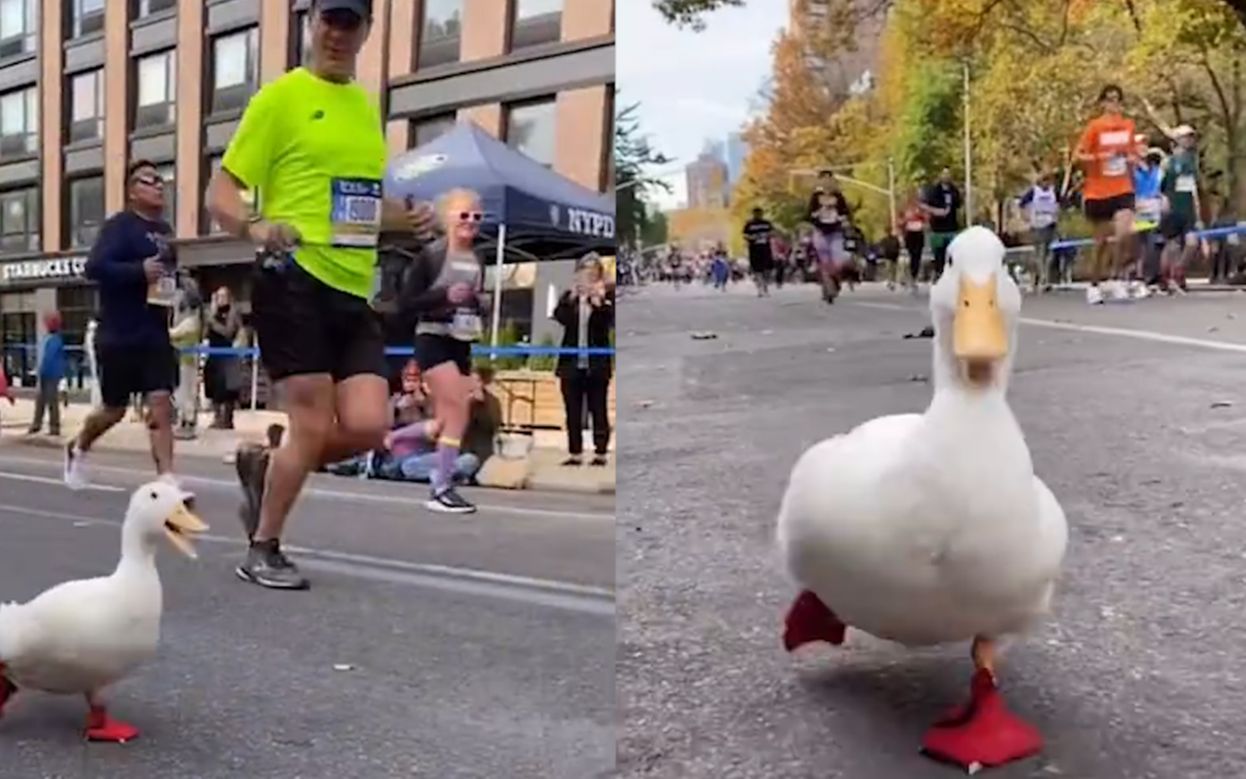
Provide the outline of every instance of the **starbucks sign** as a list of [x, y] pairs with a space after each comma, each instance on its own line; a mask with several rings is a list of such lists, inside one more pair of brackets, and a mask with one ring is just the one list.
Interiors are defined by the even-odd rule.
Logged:
[[83, 276], [87, 259], [84, 255], [60, 258], [29, 260], [0, 264], [0, 285], [8, 285], [20, 282], [47, 280], [59, 280], [78, 279]]

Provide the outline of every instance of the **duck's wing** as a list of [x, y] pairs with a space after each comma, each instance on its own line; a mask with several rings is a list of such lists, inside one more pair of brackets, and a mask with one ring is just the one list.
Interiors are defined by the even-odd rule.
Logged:
[[0, 661], [16, 665], [22, 658], [45, 650], [57, 635], [72, 635], [99, 613], [93, 604], [108, 602], [111, 596], [105, 593], [107, 578], [69, 581], [52, 587], [25, 604], [9, 603], [0, 606]]
[[1060, 504], [1052, 492], [1039, 477], [1035, 476], [1034, 483], [1039, 509], [1040, 540], [1035, 546], [1033, 552], [1038, 570], [1044, 574], [1052, 584], [1053, 588], [1061, 570], [1067, 547], [1068, 537], [1068, 529], [1067, 520]]

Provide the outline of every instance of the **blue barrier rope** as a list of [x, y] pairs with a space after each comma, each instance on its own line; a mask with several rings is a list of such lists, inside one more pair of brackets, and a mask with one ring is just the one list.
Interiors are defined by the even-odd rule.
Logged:
[[[1240, 233], [1246, 233], [1246, 226], [1236, 226], [1212, 228], [1192, 232], [1196, 237], [1204, 239], [1212, 239]], [[1068, 248], [1074, 248], [1084, 246], [1090, 246], [1094, 244], [1094, 238], [1070, 239], [1053, 242], [1050, 246], [1052, 251]]]
[[[565, 355], [578, 356], [582, 354], [590, 356], [613, 356], [616, 349], [607, 347], [579, 349], [541, 346], [503, 346], [493, 347], [477, 344], [472, 346], [473, 355], [494, 356], [560, 356]], [[196, 354], [208, 356], [230, 356], [253, 357], [259, 354], [259, 350], [253, 347], [243, 348], [194, 346], [178, 349], [181, 354]], [[386, 356], [414, 356], [414, 347], [388, 347], [385, 351]], [[2, 348], [20, 350], [35, 350], [38, 346], [31, 344], [5, 344]], [[84, 351], [82, 346], [66, 346], [66, 351]]]

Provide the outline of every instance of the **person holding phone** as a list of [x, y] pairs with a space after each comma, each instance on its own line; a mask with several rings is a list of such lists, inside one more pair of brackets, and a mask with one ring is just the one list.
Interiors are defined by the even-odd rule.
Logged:
[[[563, 466], [575, 467], [582, 465], [584, 417], [585, 404], [591, 417], [595, 452], [590, 465], [598, 467], [605, 466], [611, 432], [608, 417], [608, 394], [612, 371], [612, 361], [609, 355], [581, 355], [561, 354], [556, 368], [565, 405], [569, 455]], [[564, 326], [562, 349], [609, 348], [610, 332], [614, 324], [614, 291], [606, 286], [602, 262], [596, 253], [589, 253], [578, 262], [575, 287], [563, 294], [554, 310], [554, 319]]]
[[95, 341], [102, 404], [88, 415], [79, 434], [66, 445], [64, 456], [64, 482], [73, 490], [83, 489], [90, 484], [85, 462], [92, 445], [123, 418], [132, 395], [144, 395], [152, 456], [158, 477], [177, 485], [173, 473], [172, 391], [176, 383], [176, 361], [167, 326], [176, 297], [177, 254], [170, 242], [174, 232], [163, 216], [165, 183], [153, 162], [135, 159], [127, 168], [127, 208], [106, 220], [88, 257], [84, 275], [99, 285], [100, 315]]

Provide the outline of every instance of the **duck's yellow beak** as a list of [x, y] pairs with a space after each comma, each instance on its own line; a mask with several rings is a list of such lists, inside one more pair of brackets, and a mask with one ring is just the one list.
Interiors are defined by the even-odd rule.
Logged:
[[968, 380], [974, 384], [989, 384], [992, 378], [994, 364], [1008, 355], [1008, 339], [1004, 318], [997, 304], [997, 279], [993, 273], [988, 280], [979, 284], [962, 275], [959, 281], [958, 302], [953, 324], [953, 350], [955, 357], [964, 365]]
[[177, 508], [165, 521], [165, 533], [171, 543], [176, 549], [192, 559], [197, 559], [197, 554], [191, 542], [193, 536], [205, 532], [210, 528], [198, 516], [193, 513], [183, 504], [179, 504]]

